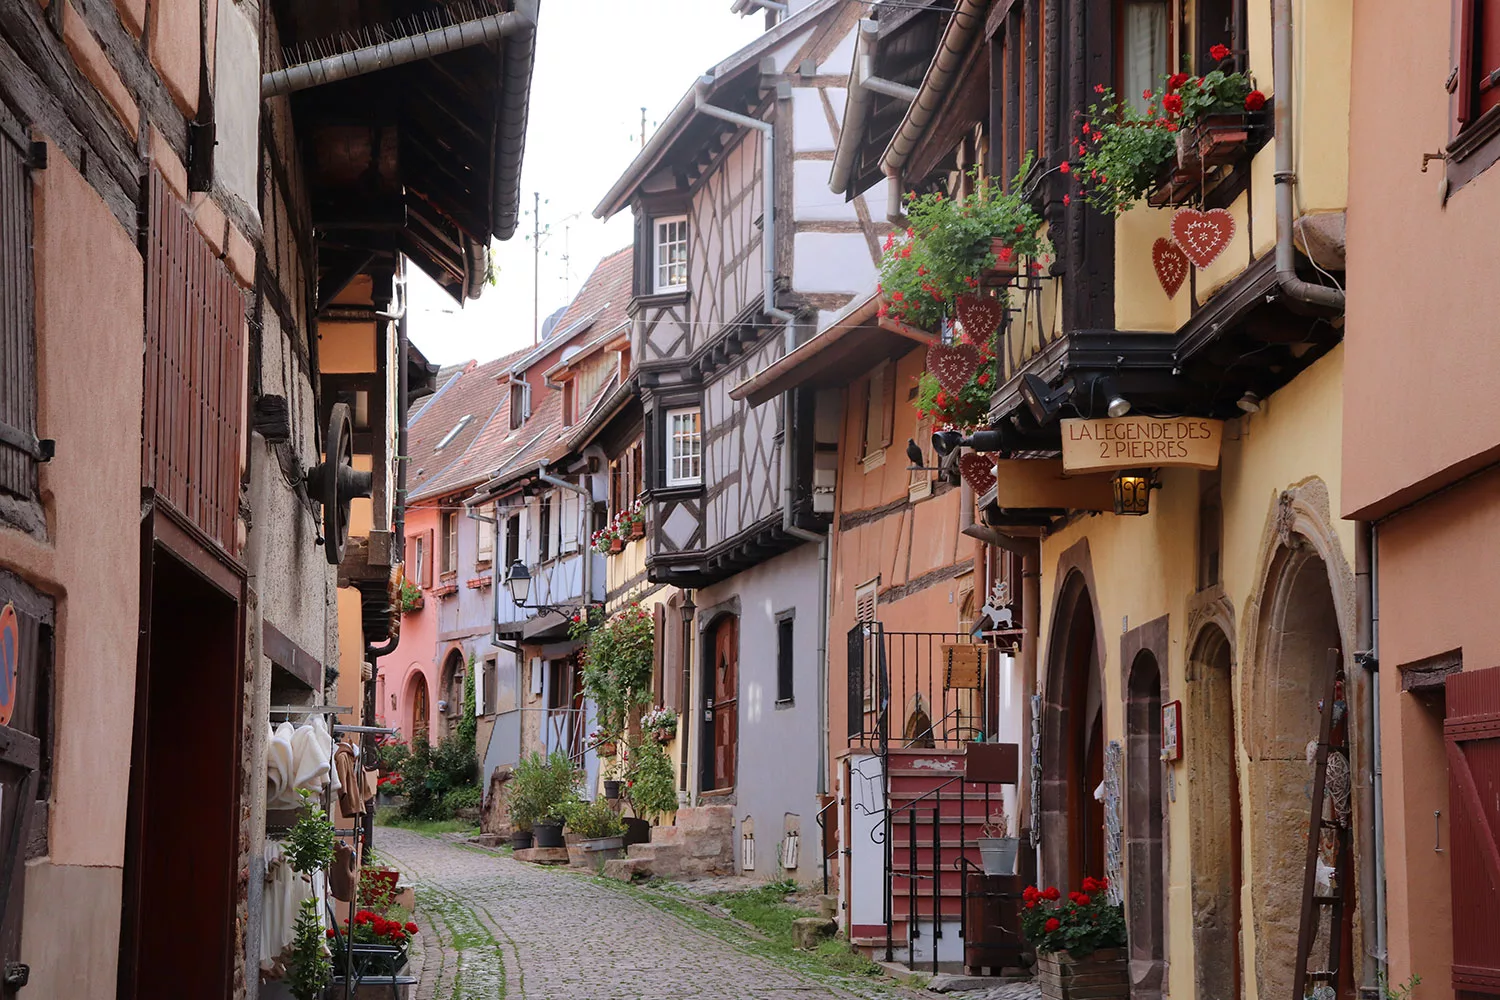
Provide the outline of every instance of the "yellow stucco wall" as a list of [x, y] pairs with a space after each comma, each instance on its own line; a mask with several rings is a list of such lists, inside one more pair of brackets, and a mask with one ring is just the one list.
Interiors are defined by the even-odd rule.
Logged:
[[[1167, 469], [1161, 473], [1163, 488], [1152, 495], [1152, 512], [1144, 517], [1095, 516], [1079, 519], [1043, 541], [1041, 591], [1043, 599], [1039, 680], [1044, 686], [1059, 555], [1081, 539], [1088, 538], [1105, 653], [1102, 674], [1106, 739], [1124, 741], [1124, 692], [1119, 640], [1122, 632], [1169, 614], [1170, 652], [1162, 668], [1167, 679], [1166, 700], [1181, 698], [1186, 687], [1187, 605], [1196, 590], [1199, 472]], [[1316, 476], [1326, 484], [1335, 518], [1339, 502], [1343, 346], [1338, 347], [1267, 401], [1262, 412], [1227, 425], [1221, 462], [1223, 518], [1221, 580], [1236, 615], [1236, 716], [1242, 723], [1244, 614], [1264, 574], [1263, 543], [1281, 492]], [[1195, 992], [1189, 823], [1196, 796], [1220, 794], [1219, 789], [1191, 787], [1185, 767], [1175, 765], [1176, 799], [1167, 803], [1168, 881], [1167, 946], [1169, 995], [1190, 996]], [[1245, 998], [1255, 1000], [1252, 846], [1256, 835], [1255, 817], [1247, 813], [1243, 821]], [[1346, 562], [1354, 564], [1355, 526], [1349, 521], [1331, 522]], [[1242, 738], [1237, 741], [1242, 802], [1249, 802], [1248, 759]]]

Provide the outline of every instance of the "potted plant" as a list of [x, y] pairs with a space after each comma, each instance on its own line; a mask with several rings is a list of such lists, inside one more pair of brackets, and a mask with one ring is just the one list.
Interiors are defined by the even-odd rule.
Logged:
[[333, 931], [325, 932], [318, 912], [319, 900], [315, 896], [302, 901], [294, 927], [291, 953], [289, 957], [286, 987], [296, 1000], [320, 1000], [332, 976], [333, 968], [325, 938]]
[[661, 819], [675, 812], [678, 808], [676, 776], [671, 760], [662, 744], [653, 739], [643, 739], [631, 748], [631, 766], [626, 775], [627, 794], [632, 807], [639, 817], [646, 820]]
[[530, 828], [536, 848], [555, 848], [564, 846], [562, 831], [566, 807], [577, 799], [581, 776], [566, 755], [559, 750], [545, 756], [539, 751], [533, 751], [521, 759], [512, 776], [509, 797], [512, 821], [519, 829], [524, 825]]
[[1122, 907], [1108, 900], [1108, 879], [1084, 878], [1081, 891], [1069, 892], [1065, 900], [1054, 886], [1042, 890], [1030, 885], [1023, 891], [1022, 931], [1037, 952], [1037, 973], [1044, 995], [1062, 1000], [1085, 996], [1093, 1000], [1129, 996], [1126, 927]]
[[627, 527], [629, 538], [634, 540], [643, 538], [645, 534], [645, 520], [642, 501], [636, 500], [625, 512], [627, 519]]
[[1019, 838], [1009, 836], [1009, 824], [1002, 801], [984, 827], [977, 841], [984, 873], [988, 875], [1015, 876], [1019, 850]]
[[676, 738], [679, 719], [675, 710], [669, 707], [663, 707], [649, 712], [642, 716], [641, 727], [643, 731], [651, 733], [658, 743], [667, 743]]
[[403, 581], [398, 595], [400, 609], [403, 614], [414, 612], [422, 609], [424, 605], [424, 599], [421, 589], [409, 581]]
[[593, 748], [598, 756], [605, 759], [613, 758], [618, 752], [617, 737], [612, 733], [607, 731], [602, 727], [597, 727], [586, 735], [586, 742], [589, 747]]
[[571, 857], [577, 851], [576, 861], [585, 867], [598, 867], [606, 860], [623, 856], [625, 825], [617, 814], [603, 801], [573, 803], [567, 809], [567, 827], [578, 839], [569, 849]]

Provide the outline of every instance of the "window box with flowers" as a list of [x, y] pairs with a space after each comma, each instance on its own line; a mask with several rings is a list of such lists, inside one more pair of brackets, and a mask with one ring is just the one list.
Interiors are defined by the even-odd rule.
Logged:
[[620, 553], [628, 541], [643, 538], [645, 533], [645, 518], [643, 501], [637, 500], [632, 504], [619, 510], [608, 524], [591, 535], [590, 544], [593, 549], [602, 554]]
[[1108, 215], [1117, 216], [1141, 200], [1157, 208], [1182, 203], [1218, 184], [1232, 166], [1246, 159], [1268, 134], [1265, 111], [1267, 99], [1247, 74], [1222, 69], [1233, 53], [1221, 43], [1209, 51], [1221, 66], [1201, 76], [1178, 72], [1163, 77], [1159, 89], [1143, 91], [1144, 108], [1118, 97], [1102, 83], [1094, 88], [1100, 99], [1081, 116], [1080, 133], [1073, 141], [1074, 157], [1059, 168], [1076, 179], [1083, 200]]
[[399, 606], [402, 614], [409, 614], [422, 610], [425, 603], [422, 591], [419, 587], [409, 581], [402, 581], [399, 597]]
[[1042, 889], [1030, 885], [1023, 891], [1022, 931], [1037, 953], [1037, 975], [1044, 995], [1065, 1000], [1081, 996], [1095, 1000], [1130, 997], [1130, 984], [1126, 946], [1127, 940], [1123, 908], [1108, 898], [1109, 879], [1084, 878], [1081, 891], [1068, 892], [1066, 900], [1055, 886]]
[[641, 729], [645, 732], [649, 732], [658, 743], [668, 743], [676, 738], [679, 722], [679, 717], [675, 710], [669, 707], [664, 707], [649, 712], [642, 716], [641, 723]]

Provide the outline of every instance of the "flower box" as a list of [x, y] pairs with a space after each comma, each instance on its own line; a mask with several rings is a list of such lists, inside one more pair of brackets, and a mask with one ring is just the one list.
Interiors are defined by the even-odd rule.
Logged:
[[633, 540], [643, 539], [645, 535], [645, 524], [644, 520], [636, 520], [631, 523], [629, 537]]
[[1066, 951], [1037, 953], [1036, 976], [1043, 1000], [1107, 1000], [1130, 997], [1130, 988], [1127, 953], [1123, 948], [1097, 950], [1082, 958], [1076, 958]]
[[600, 743], [595, 747], [597, 756], [601, 758], [611, 758], [617, 755], [617, 744], [611, 741]]
[[623, 550], [624, 544], [624, 540], [617, 538], [615, 538], [610, 541], [609, 550], [610, 554], [619, 553]]
[[1206, 166], [1211, 167], [1234, 162], [1242, 155], [1249, 141], [1251, 123], [1247, 114], [1219, 114], [1207, 116], [1188, 132], [1188, 141], [1196, 159]]
[[405, 601], [403, 608], [403, 613], [410, 613], [423, 610], [425, 603], [425, 597], [420, 594], [414, 598]]
[[1020, 263], [1019, 256], [1002, 238], [992, 238], [990, 249], [996, 260], [995, 265], [984, 270], [984, 284], [1006, 284], [1018, 277], [1020, 273]]

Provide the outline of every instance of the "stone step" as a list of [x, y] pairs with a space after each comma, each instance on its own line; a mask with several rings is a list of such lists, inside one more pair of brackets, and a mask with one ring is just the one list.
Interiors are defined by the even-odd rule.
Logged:
[[604, 864], [602, 872], [603, 876], [630, 883], [637, 876], [648, 877], [654, 874], [646, 860], [637, 858], [621, 858], [608, 860]]

